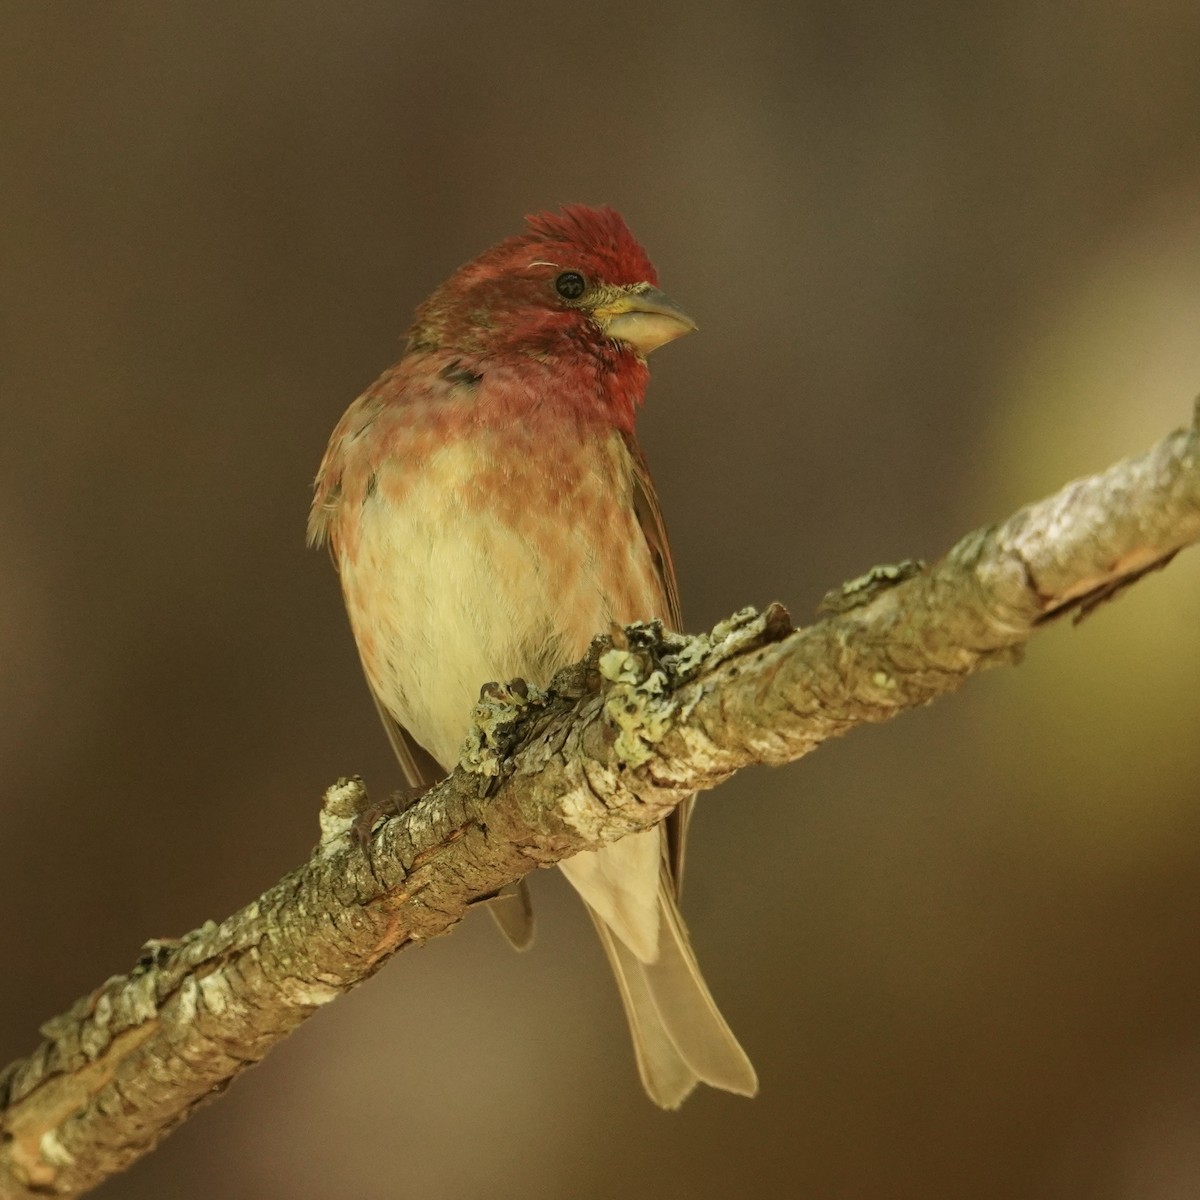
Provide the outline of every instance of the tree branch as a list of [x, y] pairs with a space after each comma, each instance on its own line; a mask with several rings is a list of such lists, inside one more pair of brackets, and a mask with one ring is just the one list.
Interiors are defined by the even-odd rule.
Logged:
[[533, 869], [653, 825], [691, 792], [712, 788], [746, 764], [790, 762], [861, 723], [878, 722], [955, 690], [976, 670], [1016, 660], [1024, 644], [1046, 621], [1069, 611], [1081, 616], [1200, 538], [1200, 439], [1195, 422], [1142, 455], [1075, 483], [1004, 522], [969, 534], [936, 564], [879, 569], [826, 597], [824, 619], [796, 632], [783, 609], [744, 610], [705, 635], [684, 638], [650, 624], [595, 643], [586, 660], [561, 673], [545, 696], [520, 686], [492, 687], [482, 699], [463, 769], [360, 839], [367, 796], [358, 781], [342, 781], [325, 793], [321, 841], [309, 860], [239, 912], [172, 942], [152, 942], [129, 974], [112, 978], [41, 1028], [43, 1044], [0, 1074], [0, 1199], [79, 1195], [149, 1151], [169, 1130], [322, 1006], [371, 975], [395, 951], [445, 932], [479, 902]]

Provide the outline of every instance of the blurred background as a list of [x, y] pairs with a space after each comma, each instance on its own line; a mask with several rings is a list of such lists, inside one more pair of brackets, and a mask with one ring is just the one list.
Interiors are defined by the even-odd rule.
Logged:
[[[1187, 418], [1200, 381], [1200, 17], [1194, 0], [984, 5], [839, 0], [580, 5], [220, 0], [197, 4], [14, 2], [0, 16], [0, 957], [0, 1061], [32, 1051], [38, 1024], [135, 959], [141, 942], [228, 915], [309, 853], [322, 788], [355, 771], [380, 795], [400, 781], [362, 682], [330, 563], [303, 545], [310, 483], [330, 430], [348, 402], [395, 358], [413, 307], [458, 264], [519, 227], [523, 213], [578, 199], [620, 208], [702, 333], [660, 353], [641, 429], [672, 531], [689, 628], [776, 598], [806, 621], [825, 590], [879, 562], [938, 555], [965, 532], [1151, 443]], [[1080, 627], [1048, 630], [1018, 670], [992, 672], [932, 709], [854, 735], [787, 769], [749, 771], [704, 801], [694, 829], [685, 909], [711, 985], [762, 1076], [756, 1102], [703, 1091], [672, 1116], [642, 1098], [613, 984], [584, 914], [555, 871], [533, 880], [541, 928], [533, 953], [511, 955], [483, 916], [388, 968], [316, 1018], [134, 1169], [102, 1188], [105, 1198], [596, 1198], [756, 1196], [1172, 1199], [1200, 1195], [1200, 552], [1192, 551]]]

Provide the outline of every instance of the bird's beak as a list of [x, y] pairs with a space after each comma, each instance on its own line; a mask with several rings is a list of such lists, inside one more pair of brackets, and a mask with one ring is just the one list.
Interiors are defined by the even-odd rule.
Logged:
[[644, 355], [673, 340], [697, 329], [695, 322], [661, 291], [651, 286], [638, 290], [630, 290], [603, 302], [593, 310], [593, 315], [608, 337], [628, 343]]

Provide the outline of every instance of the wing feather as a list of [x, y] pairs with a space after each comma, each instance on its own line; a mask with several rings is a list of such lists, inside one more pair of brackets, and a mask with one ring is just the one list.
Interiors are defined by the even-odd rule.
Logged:
[[[667, 607], [665, 617], [669, 626], [678, 632], [681, 628], [682, 621], [677, 579], [662, 511], [644, 453], [632, 435], [624, 435], [631, 462], [634, 511], [658, 573]], [[695, 797], [690, 797], [679, 805], [666, 820], [665, 868], [676, 900], [681, 893], [684, 865], [686, 835]]]

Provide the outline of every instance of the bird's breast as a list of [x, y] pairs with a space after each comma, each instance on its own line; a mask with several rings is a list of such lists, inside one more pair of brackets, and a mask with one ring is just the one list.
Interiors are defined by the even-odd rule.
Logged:
[[520, 429], [471, 429], [433, 448], [423, 442], [420, 454], [405, 454], [403, 444], [373, 467], [358, 499], [339, 515], [338, 563], [349, 615], [370, 684], [388, 711], [447, 768], [456, 763], [481, 684], [519, 677], [544, 685], [558, 668], [582, 656], [591, 638], [610, 624], [665, 615], [662, 588], [634, 512], [629, 451], [616, 431]]

